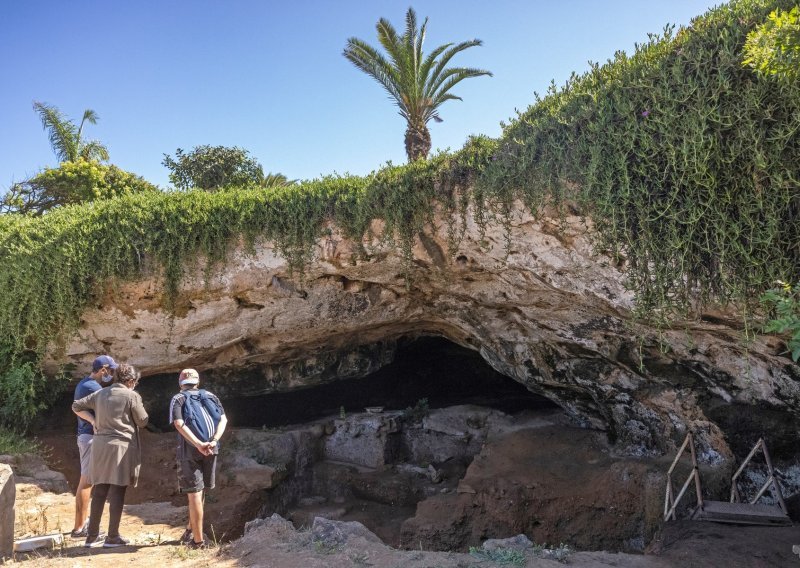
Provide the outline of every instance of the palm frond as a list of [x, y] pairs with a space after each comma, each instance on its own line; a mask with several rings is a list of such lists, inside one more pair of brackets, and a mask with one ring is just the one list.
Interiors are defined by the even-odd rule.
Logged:
[[376, 25], [378, 40], [394, 63], [398, 66], [402, 64], [403, 55], [400, 40], [395, 29], [388, 20], [381, 18]]
[[[474, 40], [465, 41], [451, 47], [444, 52], [436, 64], [428, 80], [428, 85], [435, 83], [451, 59], [458, 53], [471, 47], [482, 45], [482, 41], [478, 39], [472, 39]], [[426, 92], [431, 92], [429, 88], [426, 88]], [[487, 72], [490, 76], [492, 74]]]
[[421, 80], [424, 84], [428, 83], [427, 79], [431, 68], [436, 61], [437, 58], [448, 48], [454, 44], [451, 43], [447, 43], [436, 48], [426, 57], [419, 70], [419, 75]]
[[79, 157], [88, 160], [106, 161], [109, 160], [109, 154], [106, 146], [95, 140], [92, 140], [80, 145], [79, 150]]
[[92, 124], [96, 124], [99, 118], [97, 114], [94, 110], [90, 109], [85, 109], [81, 122], [78, 128], [77, 135], [77, 144], [80, 145], [82, 134], [83, 127], [86, 121]]
[[399, 103], [402, 99], [398, 86], [400, 79], [395, 68], [379, 53], [372, 47], [364, 42], [355, 38], [350, 38], [343, 54], [350, 62], [370, 76], [382, 85], [392, 97]]
[[298, 180], [289, 180], [285, 175], [278, 173], [267, 173], [264, 177], [261, 183], [261, 187], [284, 187], [294, 185]]
[[55, 107], [42, 102], [34, 101], [33, 106], [34, 111], [39, 115], [43, 128], [47, 132], [50, 145], [59, 161], [74, 161], [77, 157], [77, 131], [74, 124], [69, 120]]
[[450, 68], [440, 75], [437, 81], [426, 88], [426, 94], [432, 98], [437, 98], [439, 94], [447, 93], [451, 88], [464, 79], [486, 75], [491, 76], [491, 73], [485, 70], [470, 68]]

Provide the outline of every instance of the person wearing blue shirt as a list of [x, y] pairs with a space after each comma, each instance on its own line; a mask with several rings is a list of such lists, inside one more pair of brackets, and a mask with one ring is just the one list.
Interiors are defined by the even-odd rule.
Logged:
[[[79, 417], [77, 431], [77, 442], [80, 458], [80, 477], [78, 486], [76, 490], [76, 510], [74, 527], [70, 534], [74, 538], [85, 538], [88, 533], [88, 526], [89, 508], [92, 486], [89, 480], [89, 472], [91, 452], [91, 446], [94, 434], [93, 424]], [[80, 381], [76, 387], [73, 400], [78, 400], [113, 383], [113, 372], [118, 366], [114, 359], [107, 355], [101, 355], [94, 360], [91, 373]]]

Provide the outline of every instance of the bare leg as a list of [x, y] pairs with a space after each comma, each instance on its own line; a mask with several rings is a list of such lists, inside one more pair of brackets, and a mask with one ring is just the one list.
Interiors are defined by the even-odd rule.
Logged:
[[[204, 510], [204, 500], [205, 496], [204, 491], [201, 491], [202, 495], [201, 500], [201, 505]], [[192, 530], [192, 526], [190, 521], [187, 521], [186, 529], [188, 530]]]
[[196, 492], [187, 494], [188, 498], [189, 518], [190, 525], [193, 534], [194, 542], [200, 544], [203, 540], [203, 490]]
[[92, 486], [89, 482], [86, 476], [81, 475], [76, 492], [75, 522], [74, 527], [74, 531], [80, 531], [86, 522], [89, 515], [89, 508]]

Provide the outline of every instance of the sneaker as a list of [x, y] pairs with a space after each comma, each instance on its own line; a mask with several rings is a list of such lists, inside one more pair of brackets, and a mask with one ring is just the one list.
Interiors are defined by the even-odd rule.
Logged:
[[89, 548], [93, 548], [97, 547], [102, 546], [105, 539], [104, 535], [99, 535], [95, 536], [87, 536], [86, 540], [83, 547]]
[[187, 544], [193, 540], [192, 530], [189, 528], [187, 528], [182, 535], [178, 541], [182, 544]]
[[107, 537], [103, 544], [103, 548], [112, 548], [126, 546], [130, 544], [129, 540], [125, 539], [119, 535], [112, 537]]
[[73, 530], [69, 533], [71, 538], [84, 538], [88, 537], [88, 533], [89, 519], [87, 519], [81, 528], [77, 530]]
[[202, 541], [199, 543], [195, 542], [192, 538], [187, 545], [188, 548], [192, 550], [205, 549], [206, 547], [206, 542]]

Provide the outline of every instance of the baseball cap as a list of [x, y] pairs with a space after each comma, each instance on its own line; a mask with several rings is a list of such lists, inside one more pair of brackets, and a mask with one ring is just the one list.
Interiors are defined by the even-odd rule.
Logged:
[[95, 372], [99, 371], [102, 367], [108, 367], [112, 370], [117, 369], [118, 365], [113, 358], [107, 355], [101, 355], [95, 359], [92, 365], [92, 371]]
[[199, 382], [199, 376], [198, 372], [194, 369], [185, 369], [181, 371], [179, 378], [179, 385], [198, 384]]

